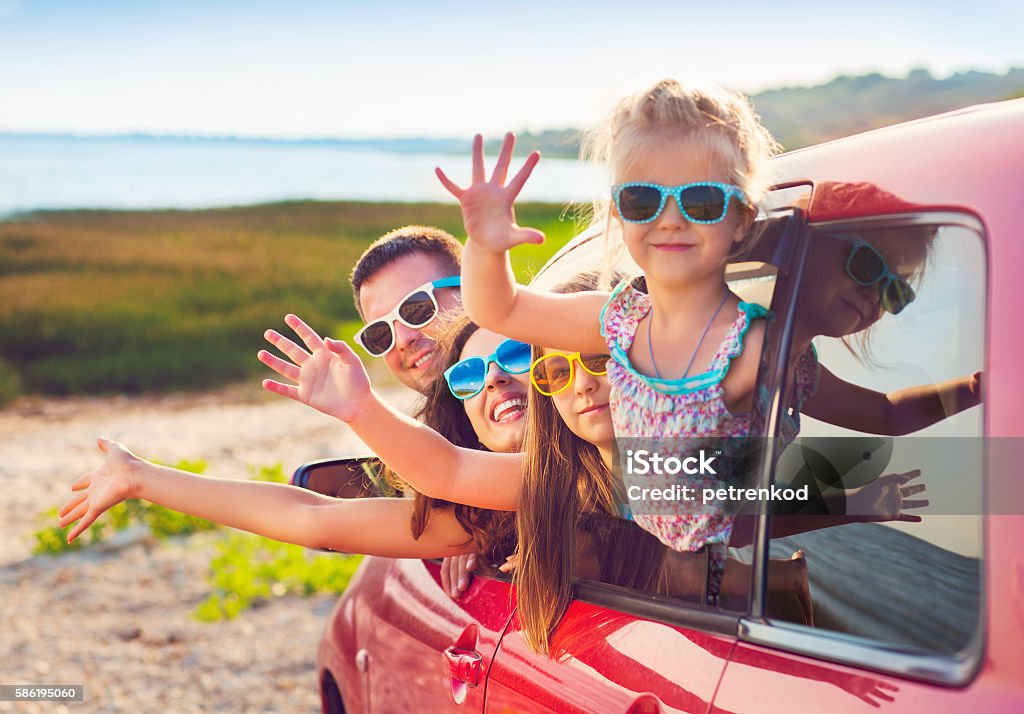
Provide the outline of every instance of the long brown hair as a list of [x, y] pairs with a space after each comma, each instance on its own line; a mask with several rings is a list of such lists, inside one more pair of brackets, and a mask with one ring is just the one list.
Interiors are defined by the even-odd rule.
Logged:
[[[463, 403], [452, 395], [443, 376], [443, 371], [459, 359], [467, 341], [479, 329], [462, 311], [446, 315], [447, 322], [438, 339], [434, 362], [437, 372], [416, 416], [427, 426], [435, 430], [456, 446], [473, 449], [487, 450], [478, 438], [466, 413]], [[502, 562], [515, 548], [514, 513], [494, 511], [472, 507], [426, 496], [416, 491], [411, 522], [413, 537], [418, 539], [426, 528], [433, 509], [453, 508], [456, 519], [473, 541], [478, 552], [489, 562]]]
[[[602, 548], [601, 579], [607, 582], [652, 590], [659, 577], [663, 547], [654, 537], [637, 538], [621, 533], [617, 523], [619, 508], [612, 472], [604, 462], [597, 447], [574, 434], [557, 411], [552, 400], [531, 389], [528, 399], [523, 484], [516, 521], [519, 544], [519, 561], [515, 576], [517, 587], [517, 612], [527, 644], [537, 652], [548, 652], [550, 636], [568, 607], [571, 597], [572, 578], [578, 558], [578, 534], [584, 534], [613, 548]], [[597, 273], [584, 273], [554, 288], [554, 292], [567, 293], [594, 290], [598, 280]], [[623, 560], [619, 556], [624, 548], [631, 549], [631, 562], [639, 566], [624, 572], [619, 566]], [[541, 356], [542, 348], [534, 347], [534, 358]]]

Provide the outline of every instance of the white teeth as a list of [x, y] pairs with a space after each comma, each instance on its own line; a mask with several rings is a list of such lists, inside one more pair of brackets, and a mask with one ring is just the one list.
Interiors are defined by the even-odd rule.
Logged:
[[526, 399], [523, 397], [515, 397], [499, 403], [492, 410], [492, 421], [499, 422], [507, 418], [512, 416], [518, 411], [526, 409]]
[[429, 360], [433, 353], [429, 352], [424, 355], [412, 363], [411, 368], [417, 368]]

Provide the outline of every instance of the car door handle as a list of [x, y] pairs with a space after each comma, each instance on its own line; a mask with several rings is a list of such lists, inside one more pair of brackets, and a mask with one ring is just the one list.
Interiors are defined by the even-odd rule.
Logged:
[[444, 654], [449, 666], [452, 677], [472, 687], [478, 686], [480, 679], [482, 667], [482, 655], [472, 650], [461, 649], [454, 646], [445, 649]]

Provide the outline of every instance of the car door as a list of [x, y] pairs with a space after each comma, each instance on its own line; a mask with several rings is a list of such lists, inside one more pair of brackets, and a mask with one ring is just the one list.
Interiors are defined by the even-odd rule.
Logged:
[[[555, 633], [552, 654], [537, 654], [529, 649], [515, 619], [503, 639], [490, 671], [486, 707], [487, 712], [706, 712], [734, 644], [735, 618], [685, 609], [673, 603], [598, 584], [577, 584], [577, 595]], [[690, 616], [693, 625], [682, 624]]]
[[514, 605], [509, 582], [477, 574], [459, 600], [452, 600], [441, 588], [440, 561], [409, 559], [390, 560], [386, 573], [370, 599], [357, 610], [359, 632], [365, 633], [363, 650], [358, 656], [365, 658], [368, 708], [372, 712], [419, 711], [483, 711], [487, 673], [501, 636], [512, 615]]

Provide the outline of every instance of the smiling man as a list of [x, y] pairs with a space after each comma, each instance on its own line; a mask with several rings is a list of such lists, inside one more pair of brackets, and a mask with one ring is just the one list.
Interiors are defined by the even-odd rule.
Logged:
[[[458, 277], [461, 269], [462, 244], [444, 230], [428, 226], [411, 225], [393, 230], [372, 243], [355, 264], [350, 277], [356, 307], [365, 324], [355, 338], [369, 354], [382, 358], [395, 376], [408, 387], [425, 394], [437, 372], [432, 367], [436, 334], [442, 322], [436, 318], [440, 313], [460, 306], [461, 300]], [[467, 588], [476, 562], [475, 554], [444, 558], [441, 570], [443, 591], [456, 598]]]
[[365, 324], [355, 340], [371, 355], [381, 357], [395, 376], [404, 384], [421, 393], [425, 393], [435, 372], [432, 367], [436, 335], [440, 325], [437, 315], [460, 305], [458, 281], [461, 263], [462, 245], [446, 231], [432, 227], [413, 225], [393, 230], [372, 243], [358, 260], [351, 273], [355, 304]]

